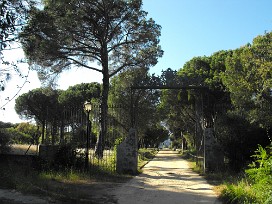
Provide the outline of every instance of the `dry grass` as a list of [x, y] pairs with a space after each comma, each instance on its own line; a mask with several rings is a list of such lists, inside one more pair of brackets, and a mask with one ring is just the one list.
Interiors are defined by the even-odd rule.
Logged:
[[10, 146], [10, 151], [7, 153], [11, 154], [20, 155], [26, 155], [24, 154], [31, 155], [37, 155], [38, 146], [37, 145], [33, 145], [29, 146], [31, 145], [18, 144], [14, 144]]

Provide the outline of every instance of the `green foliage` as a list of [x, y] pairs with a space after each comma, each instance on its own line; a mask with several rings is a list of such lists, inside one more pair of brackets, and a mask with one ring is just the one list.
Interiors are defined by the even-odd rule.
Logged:
[[[40, 73], [41, 78], [50, 75], [59, 73], [66, 68], [74, 64], [78, 66], [85, 67], [102, 73], [102, 69], [91, 67], [89, 62], [95, 61], [102, 65], [103, 69], [103, 75], [108, 77], [114, 75], [122, 69], [135, 66], [141, 67], [148, 67], [157, 63], [157, 58], [161, 56], [162, 52], [159, 44], [160, 26], [155, 23], [153, 19], [147, 19], [147, 13], [142, 10], [142, 0], [124, 1], [117, 1], [109, 0], [101, 2], [100, 0], [91, 1], [77, 1], [71, 0], [65, 1], [46, 1], [44, 9], [33, 9], [28, 24], [21, 34], [21, 40], [26, 54], [32, 63], [35, 63], [43, 67], [36, 67]], [[41, 30], [44, 35], [39, 35]], [[132, 32], [124, 32], [129, 29]], [[90, 16], [90, 13], [95, 14]], [[86, 25], [83, 27], [79, 25]]]
[[144, 165], [154, 158], [158, 151], [156, 150], [158, 149], [152, 148], [140, 148], [138, 151], [138, 168], [140, 169], [144, 167]]
[[271, 145], [264, 149], [260, 144], [257, 150], [256, 150], [254, 155], [251, 156], [255, 159], [253, 163], [249, 165], [250, 168], [245, 171], [247, 176], [247, 177], [241, 180], [236, 184], [228, 184], [222, 193], [222, 197], [230, 203], [243, 203], [248, 204], [255, 203], [260, 204], [267, 203], [265, 204], [271, 203], [272, 183], [272, 147]]
[[112, 106], [121, 104], [121, 108], [116, 110], [122, 113], [121, 117], [117, 112], [110, 115], [115, 119], [116, 123], [116, 129], [120, 128], [124, 128], [127, 132], [131, 127], [131, 104], [134, 108], [134, 115], [137, 123], [138, 129], [138, 136], [141, 144], [142, 141], [147, 138], [146, 134], [148, 130], [153, 129], [160, 122], [161, 116], [158, 111], [157, 108], [159, 100], [160, 91], [156, 90], [149, 90], [139, 89], [131, 90], [131, 86], [150, 86], [160, 84], [160, 78], [153, 75], [148, 74], [148, 70], [145, 68], [138, 68], [140, 69], [128, 70], [123, 72], [118, 75], [111, 80], [111, 88], [109, 94], [109, 101]]
[[[93, 0], [94, 1], [85, 0], [79, 1], [71, 0], [65, 1], [57, 0], [55, 1], [45, 1], [45, 6], [41, 9], [32, 9], [28, 24], [23, 30], [21, 34], [21, 42], [27, 58], [33, 66], [39, 73], [39, 78], [52, 84], [56, 76], [60, 73], [73, 65], [85, 68], [102, 73], [103, 79], [101, 98], [101, 132], [97, 142], [99, 153], [102, 157], [102, 142], [107, 134], [107, 120], [109, 84], [109, 79], [122, 70], [126, 69], [143, 67], [148, 68], [156, 64], [158, 59], [163, 53], [159, 44], [161, 26], [157, 25], [154, 20], [147, 18], [147, 12], [142, 10], [142, 0], [125, 1], [105, 0], [107, 1]], [[100, 66], [94, 67], [91, 62], [97, 62]]]
[[149, 147], [154, 148], [158, 148], [159, 144], [164, 141], [169, 137], [169, 133], [166, 129], [161, 126], [152, 126], [148, 128], [141, 139], [140, 138], [141, 147], [145, 147], [145, 148]]
[[188, 133], [184, 133], [183, 136], [186, 141], [188, 149], [193, 149], [194, 147], [194, 139], [192, 134]]
[[9, 146], [12, 142], [11, 140], [11, 136], [7, 130], [8, 129], [0, 128], [0, 153], [3, 153], [8, 151], [9, 150]]
[[225, 157], [228, 158], [229, 162], [228, 164], [231, 169], [238, 172], [243, 168], [244, 168], [247, 162], [251, 160], [250, 156], [252, 155], [257, 147], [257, 144], [267, 145], [269, 141], [265, 130], [256, 125], [250, 124], [244, 117], [240, 115], [235, 112], [230, 111], [225, 114], [220, 114], [222, 115], [217, 116], [217, 120], [215, 121], [214, 128], [215, 136], [222, 147]]
[[177, 149], [175, 148], [181, 148], [182, 146], [182, 138], [178, 137], [180, 138], [174, 138], [172, 141], [171, 148]]
[[[30, 125], [24, 124], [20, 124], [18, 127], [19, 131], [31, 136], [36, 144], [41, 133], [42, 135], [42, 142], [46, 142], [44, 140], [45, 133], [48, 140], [50, 139], [55, 143], [58, 137], [57, 130], [59, 127], [64, 128], [64, 126], [71, 126], [73, 129], [73, 135], [70, 137], [74, 136], [71, 140], [80, 143], [80, 136], [84, 132], [85, 124], [82, 124], [82, 121], [78, 123], [78, 112], [83, 109], [83, 103], [86, 101], [92, 101], [93, 104], [96, 104], [100, 94], [100, 84], [96, 83], [84, 83], [69, 87], [66, 91], [60, 90], [54, 90], [50, 88], [40, 88], [32, 90], [27, 93], [23, 94], [16, 99], [15, 109], [18, 114], [23, 118], [28, 119], [35, 119], [38, 125], [38, 127], [30, 127]], [[50, 133], [45, 131], [45, 125], [47, 125], [47, 130], [51, 129]], [[62, 134], [61, 137], [65, 137]], [[41, 129], [38, 128], [41, 126]]]
[[94, 100], [92, 101], [93, 103], [100, 97], [101, 85], [98, 83], [95, 82], [91, 83], [83, 83], [72, 86], [70, 86], [67, 90], [60, 92], [58, 99], [59, 103], [63, 106], [70, 107], [79, 107], [83, 105], [85, 101], [89, 101]]
[[71, 169], [72, 168], [82, 169], [84, 165], [84, 159], [85, 157], [83, 153], [78, 153], [75, 147], [70, 144], [60, 146], [53, 160], [52, 166], [53, 164], [54, 169], [59, 170]]
[[271, 57], [272, 37], [272, 33], [266, 33], [255, 38], [254, 37], [252, 45], [247, 45], [233, 51], [226, 61], [226, 72], [222, 75], [223, 81], [225, 85], [231, 94], [231, 98], [232, 102], [238, 110], [244, 114], [248, 121], [252, 123], [257, 123], [263, 127], [270, 127], [272, 119], [271, 118], [271, 100], [272, 102], [271, 90], [272, 82], [271, 77], [272, 73], [270, 68], [272, 59]]
[[44, 123], [44, 121], [49, 120], [53, 120], [53, 118], [57, 117], [58, 113], [57, 111], [61, 111], [60, 110], [58, 103], [58, 91], [50, 88], [37, 88], [21, 95], [16, 99], [15, 104], [15, 110], [20, 117], [26, 119], [34, 119], [39, 123]]
[[256, 198], [255, 193], [250, 187], [248, 183], [246, 181], [242, 181], [235, 185], [231, 185], [233, 184], [227, 185], [227, 188], [223, 190], [222, 195], [222, 197], [228, 202], [226, 203], [237, 204], [248, 204], [257, 203], [262, 204], [258, 202], [257, 202]]
[[[257, 150], [255, 151], [255, 155], [251, 156], [254, 158], [254, 162], [253, 163], [249, 165], [250, 169], [246, 170], [247, 175], [248, 175], [252, 182], [257, 183], [261, 186], [263, 185], [272, 186], [272, 150], [272, 145], [266, 148], [263, 148], [263, 147], [259, 145]], [[271, 186], [271, 191], [272, 189], [272, 187]]]
[[34, 136], [36, 135], [36, 126], [28, 123], [21, 123], [16, 125], [8, 124], [2, 126], [7, 128], [1, 128], [0, 126], [0, 151], [6, 152], [9, 148], [9, 145], [14, 144], [33, 144], [34, 140]]
[[33, 139], [31, 135], [24, 133], [15, 128], [9, 128], [6, 130], [10, 136], [11, 140], [12, 138], [12, 143], [19, 144], [33, 144]]

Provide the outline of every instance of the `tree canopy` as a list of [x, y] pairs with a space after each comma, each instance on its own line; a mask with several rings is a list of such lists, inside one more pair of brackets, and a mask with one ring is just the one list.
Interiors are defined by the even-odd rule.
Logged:
[[16, 42], [18, 42], [18, 36], [27, 18], [29, 9], [33, 4], [33, 0], [4, 0], [0, 2], [0, 65], [1, 69], [0, 70], [0, 90], [4, 91], [6, 82], [8, 80], [11, 78], [11, 73], [13, 70], [19, 73], [19, 69], [17, 68], [17, 64], [11, 62], [5, 59], [3, 52], [4, 51], [12, 48], [12, 45]]
[[271, 78], [272, 74], [271, 70], [272, 62], [271, 53], [272, 43], [272, 33], [265, 33], [264, 35], [255, 37], [252, 44], [249, 44], [233, 51], [226, 61], [226, 71], [223, 76], [224, 83], [231, 95], [232, 102], [239, 111], [252, 123], [256, 123], [268, 128], [271, 127], [272, 118], [271, 118], [272, 86], [272, 80]]
[[[94, 100], [99, 98], [100, 90], [100, 84], [96, 83], [84, 83], [69, 87], [66, 91], [60, 90], [54, 90], [50, 88], [40, 88], [32, 90], [20, 96], [16, 99], [15, 109], [18, 114], [23, 118], [28, 119], [34, 119], [38, 124], [42, 126], [42, 143], [44, 142], [45, 126], [46, 124], [51, 126], [53, 130], [61, 126], [68, 125], [73, 126], [71, 118], [75, 117], [74, 113], [71, 109], [82, 111], [84, 102]], [[66, 118], [63, 118], [65, 110], [67, 112], [65, 115]], [[66, 125], [66, 121], [71, 122]]]
[[[79, 1], [75, 0], [70, 0], [64, 1], [60, 0], [50, 1], [52, 0], [45, 1], [44, 9], [32, 9], [28, 24], [21, 34], [21, 40], [25, 53], [31, 64], [35, 65], [35, 69], [38, 70], [40, 79], [47, 79], [51, 83], [55, 75], [72, 66], [72, 65], [89, 69], [102, 73], [103, 77], [103, 88], [101, 94], [101, 138], [98, 144], [103, 144], [103, 137], [107, 131], [107, 106], [109, 87], [109, 79], [120, 71], [124, 69], [143, 67], [148, 67], [156, 64], [158, 57], [161, 57], [163, 53], [159, 44], [159, 40], [161, 27], [155, 23], [154, 19], [146, 19], [147, 13], [142, 10], [142, 0], [136, 0], [129, 1], [123, 0], [118, 1], [112, 0], [96, 0], [92, 1], [86, 0]], [[96, 62], [99, 67], [95, 66], [92, 62]]]

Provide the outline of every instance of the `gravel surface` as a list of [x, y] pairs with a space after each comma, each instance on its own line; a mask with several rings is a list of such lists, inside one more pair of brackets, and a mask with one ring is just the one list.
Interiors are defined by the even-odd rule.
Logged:
[[213, 186], [209, 185], [204, 178], [193, 172], [188, 166], [187, 162], [179, 157], [177, 152], [168, 150], [170, 151], [160, 151], [155, 158], [146, 165], [143, 170], [143, 173], [121, 186], [114, 190], [113, 194], [117, 200], [118, 204], [187, 204], [204, 203], [221, 204], [213, 190]]

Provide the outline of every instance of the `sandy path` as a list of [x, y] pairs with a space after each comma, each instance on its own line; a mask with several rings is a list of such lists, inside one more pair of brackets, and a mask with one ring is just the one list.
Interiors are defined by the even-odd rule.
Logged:
[[143, 173], [121, 186], [116, 188], [112, 193], [118, 201], [118, 204], [171, 204], [184, 204], [207, 203], [220, 204], [221, 202], [217, 200], [217, 197], [212, 189], [213, 187], [206, 182], [202, 177], [192, 171], [185, 160], [179, 158], [177, 152], [172, 151], [160, 151], [155, 158], [144, 167]]

